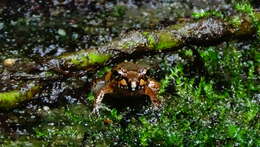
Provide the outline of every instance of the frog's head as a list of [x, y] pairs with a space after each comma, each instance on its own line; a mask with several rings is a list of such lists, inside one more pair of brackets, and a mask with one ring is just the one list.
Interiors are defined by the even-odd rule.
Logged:
[[137, 64], [130, 62], [123, 62], [115, 67], [112, 71], [116, 77], [117, 82], [118, 80], [118, 87], [121, 88], [127, 89], [131, 91], [135, 91], [140, 89], [145, 87], [144, 86], [146, 85], [147, 81], [147, 76], [146, 76], [148, 69], [148, 67], [143, 65]]

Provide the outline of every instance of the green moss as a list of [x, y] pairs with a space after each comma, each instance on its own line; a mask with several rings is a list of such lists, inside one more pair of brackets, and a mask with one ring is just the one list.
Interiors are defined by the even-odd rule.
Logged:
[[211, 16], [215, 16], [221, 18], [223, 18], [224, 17], [222, 13], [220, 11], [210, 10], [208, 11], [194, 12], [192, 13], [192, 17], [195, 19], [199, 19]]
[[165, 76], [165, 78], [160, 81], [160, 88], [159, 93], [161, 94], [165, 93], [167, 87], [169, 86], [170, 82], [174, 81], [175, 79], [175, 75], [176, 77], [179, 73], [179, 72], [183, 70], [183, 67], [181, 65], [177, 65], [174, 69], [170, 69], [170, 73]]
[[119, 114], [117, 110], [116, 109], [112, 109], [111, 112], [111, 116], [112, 120], [114, 120], [118, 121], [122, 120], [123, 116]]
[[33, 86], [25, 91], [15, 90], [10, 91], [6, 92], [1, 92], [0, 95], [0, 108], [7, 109], [8, 109], [12, 108], [16, 106], [20, 103], [26, 100], [33, 98], [33, 96], [37, 93], [38, 93], [41, 88], [41, 86]]
[[89, 67], [96, 64], [101, 64], [107, 61], [112, 56], [108, 54], [97, 53], [99, 52], [93, 50], [85, 51], [87, 50], [83, 50], [72, 54], [65, 54], [65, 55], [58, 57], [73, 65], [79, 68], [84, 68]]
[[187, 56], [192, 57], [193, 55], [193, 51], [190, 49], [188, 49], [184, 51], [184, 55]]
[[14, 91], [5, 92], [1, 92], [0, 95], [0, 108], [9, 108], [11, 106], [16, 104], [17, 103], [17, 99], [20, 98], [21, 94], [22, 93], [18, 90], [12, 90]]
[[257, 106], [252, 105], [251, 107], [250, 105], [250, 110], [244, 113], [243, 118], [243, 119], [245, 123], [249, 123], [251, 121], [256, 117], [259, 112], [259, 107]]
[[253, 9], [250, 3], [246, 2], [242, 3], [238, 3], [235, 5], [235, 9], [242, 12], [250, 14], [253, 13]]
[[115, 17], [123, 17], [125, 14], [126, 9], [128, 8], [122, 5], [118, 5], [114, 7], [113, 8], [111, 15]]
[[181, 40], [174, 36], [171, 32], [165, 31], [163, 32], [159, 32], [156, 34], [158, 38], [158, 40], [155, 46], [155, 49], [158, 50], [162, 50], [171, 48], [176, 47], [177, 47], [182, 43]]
[[76, 66], [83, 67], [87, 66], [88, 65], [87, 52], [88, 51], [81, 50], [83, 51], [76, 52], [72, 54], [66, 54], [60, 57], [60, 58], [65, 60], [65, 61], [70, 63]]
[[148, 46], [150, 49], [154, 49], [156, 44], [156, 40], [154, 35], [156, 34], [149, 32], [143, 32], [143, 34], [146, 38], [148, 42]]
[[260, 41], [260, 12], [256, 12], [255, 15], [256, 20], [255, 18], [256, 25], [257, 31], [258, 40], [259, 39]]
[[107, 72], [111, 71], [112, 68], [108, 66], [107, 66], [103, 68], [101, 68], [101, 69], [97, 71], [97, 75], [99, 79], [100, 78], [104, 76]]
[[86, 97], [88, 101], [93, 103], [95, 99], [94, 93], [93, 92], [89, 92]]
[[231, 18], [229, 22], [231, 25], [238, 28], [240, 25], [241, 27], [242, 22], [240, 17], [239, 16], [235, 16]]
[[243, 13], [247, 14], [251, 18], [253, 23], [254, 23], [255, 27], [257, 30], [257, 35], [259, 39], [260, 37], [260, 14], [259, 12], [255, 12], [252, 6], [249, 2], [244, 2], [242, 3], [238, 3], [235, 5], [235, 9]]
[[91, 52], [93, 53], [89, 53], [88, 56], [89, 62], [90, 64], [94, 64], [99, 63], [100, 64], [106, 62], [110, 57], [111, 56], [106, 54], [102, 54]]

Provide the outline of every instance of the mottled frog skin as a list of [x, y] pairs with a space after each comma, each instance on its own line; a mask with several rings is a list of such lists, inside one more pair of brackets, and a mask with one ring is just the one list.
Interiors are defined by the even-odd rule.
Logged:
[[160, 102], [157, 98], [157, 94], [161, 85], [158, 82], [151, 78], [147, 76], [147, 71], [150, 69], [146, 66], [142, 65], [132, 62], [122, 62], [114, 67], [112, 70], [105, 74], [105, 76], [101, 79], [97, 80], [94, 84], [93, 89], [93, 91], [95, 95], [95, 100], [94, 104], [93, 113], [98, 113], [99, 111], [100, 106], [103, 99], [106, 94], [110, 94], [124, 96], [134, 96], [147, 95], [150, 99], [152, 103], [155, 108], [159, 108]]

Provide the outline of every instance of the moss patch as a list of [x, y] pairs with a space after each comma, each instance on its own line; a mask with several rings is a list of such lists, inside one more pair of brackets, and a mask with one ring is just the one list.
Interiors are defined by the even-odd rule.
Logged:
[[143, 32], [143, 34], [146, 38], [148, 42], [148, 46], [150, 49], [154, 49], [156, 45], [156, 37], [154, 35], [156, 34], [149, 32]]
[[88, 55], [89, 63], [91, 64], [100, 63], [98, 64], [106, 62], [110, 57], [110, 55], [102, 54], [100, 54], [92, 52], [93, 53], [89, 53]]
[[0, 109], [9, 109], [14, 107], [23, 101], [27, 100], [32, 99], [35, 94], [38, 93], [41, 88], [41, 86], [34, 86], [30, 88], [23, 92], [19, 90], [14, 90], [6, 92], [1, 92], [0, 95]]
[[18, 90], [12, 90], [14, 91], [4, 92], [0, 93], [0, 108], [7, 108], [13, 105], [16, 105], [17, 101], [17, 100], [21, 95], [20, 91]]
[[99, 53], [96, 51], [91, 51], [93, 50], [85, 51], [87, 50], [83, 50], [72, 54], [67, 54], [60, 57], [62, 59], [66, 61], [67, 63], [71, 64], [76, 67], [81, 68], [85, 68], [91, 66], [95, 64], [101, 64], [107, 61], [111, 56], [112, 55]]
[[163, 32], [158, 32], [157, 34], [158, 40], [155, 46], [155, 49], [158, 50], [162, 50], [171, 48], [176, 47], [177, 47], [182, 43], [180, 39], [178, 39], [176, 35], [176, 38], [171, 32], [165, 31]]
[[223, 18], [223, 14], [221, 12], [213, 10], [209, 10], [209, 11], [194, 12], [192, 13], [192, 17], [195, 19], [199, 19], [211, 16], [215, 16], [221, 18]]
[[235, 27], [239, 27], [242, 23], [241, 18], [239, 16], [235, 16], [231, 18], [230, 19], [229, 23], [233, 26]]

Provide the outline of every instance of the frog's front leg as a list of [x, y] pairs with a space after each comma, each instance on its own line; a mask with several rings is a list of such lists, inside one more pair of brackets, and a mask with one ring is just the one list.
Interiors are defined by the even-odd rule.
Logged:
[[113, 93], [113, 89], [111, 84], [107, 84], [105, 87], [101, 88], [97, 94], [96, 93], [96, 98], [94, 104], [93, 110], [92, 113], [97, 114], [99, 114], [99, 109], [101, 105], [101, 103], [105, 95], [105, 94], [112, 93]]
[[144, 93], [145, 91], [145, 95], [149, 96], [149, 97], [151, 101], [155, 107], [155, 108], [159, 108], [161, 103], [158, 99], [157, 96], [158, 90], [159, 92], [160, 84], [154, 80], [150, 79], [149, 78], [148, 83], [147, 88], [146, 86]]

